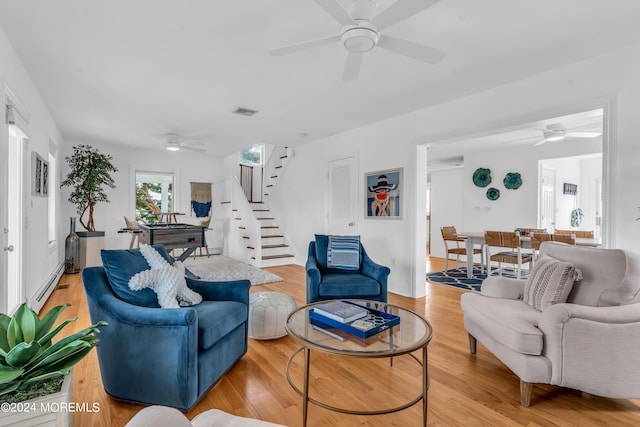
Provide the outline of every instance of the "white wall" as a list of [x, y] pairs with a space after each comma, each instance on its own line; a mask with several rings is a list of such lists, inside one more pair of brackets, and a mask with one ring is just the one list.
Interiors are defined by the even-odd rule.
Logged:
[[430, 255], [441, 257], [445, 257], [445, 249], [440, 229], [443, 226], [455, 226], [458, 232], [469, 231], [474, 231], [466, 228], [464, 221], [464, 212], [463, 208], [465, 189], [469, 180], [468, 168], [467, 167], [437, 171], [431, 172], [431, 195], [432, 199], [431, 204], [432, 208], [431, 215], [431, 236]]
[[571, 225], [571, 211], [579, 206], [578, 199], [578, 195], [572, 195], [564, 194], [564, 183], [577, 185], [578, 191], [582, 191], [583, 185], [581, 179], [580, 160], [575, 158], [546, 159], [542, 164], [547, 168], [555, 171], [555, 209], [556, 213], [555, 220], [555, 229], [568, 230], [573, 228]]
[[[360, 175], [367, 171], [399, 167], [405, 167], [406, 196], [412, 197], [415, 175], [416, 144], [437, 142], [480, 132], [486, 132], [516, 124], [601, 107], [611, 99], [616, 115], [614, 122], [609, 124], [615, 126], [611, 175], [616, 186], [608, 195], [613, 213], [611, 238], [615, 246], [640, 254], [640, 222], [636, 222], [640, 200], [637, 195], [637, 188], [640, 183], [640, 170], [637, 166], [640, 156], [640, 129], [637, 118], [640, 112], [640, 45], [634, 45], [587, 61], [583, 61], [444, 104], [377, 123], [307, 144], [297, 149], [295, 158], [279, 185], [281, 189], [274, 198], [278, 212], [283, 213], [282, 224], [295, 241], [295, 247], [304, 248], [315, 232], [326, 231], [327, 191], [327, 161], [342, 154], [358, 152], [360, 161]], [[407, 295], [424, 295], [425, 287], [420, 274], [411, 272], [412, 258], [416, 248], [425, 247], [424, 233], [411, 233], [418, 221], [424, 221], [424, 205], [409, 211], [412, 201], [405, 199], [405, 215], [401, 221], [380, 221], [359, 219], [362, 239], [375, 260], [392, 267], [389, 290]], [[298, 252], [296, 260], [302, 264], [304, 257]], [[362, 188], [358, 202], [362, 207]]]
[[[57, 158], [60, 163], [60, 147], [62, 138], [48, 110], [20, 60], [3, 31], [0, 27], [0, 92], [2, 96], [0, 120], [0, 227], [6, 227], [7, 203], [7, 196], [5, 192], [7, 177], [6, 163], [8, 138], [8, 128], [5, 121], [5, 99], [7, 88], [16, 96], [30, 114], [31, 118], [27, 129], [24, 129], [30, 139], [28, 151], [25, 156], [25, 166], [28, 175], [31, 168], [31, 153], [36, 152], [46, 159], [48, 155], [50, 139], [58, 146]], [[26, 297], [34, 308], [38, 308], [36, 303], [31, 302], [48, 282], [49, 277], [63, 260], [64, 240], [59, 238], [56, 243], [49, 245], [47, 233], [48, 217], [47, 198], [31, 196], [31, 176], [24, 183], [27, 196], [25, 218], [24, 243], [23, 248], [25, 267], [25, 274], [24, 278]], [[0, 311], [4, 313], [6, 305], [6, 285], [0, 278]], [[0, 271], [3, 277], [6, 270], [6, 252], [0, 253]], [[7, 247], [6, 234], [0, 233], [0, 246]], [[49, 177], [59, 183], [59, 176]], [[59, 204], [56, 208], [59, 214], [60, 210]]]
[[[181, 222], [196, 224], [200, 220], [191, 212], [190, 199], [190, 182], [213, 182], [223, 171], [222, 159], [215, 157], [186, 151], [170, 152], [159, 149], [140, 149], [111, 144], [106, 144], [84, 141], [104, 154], [109, 154], [113, 156], [112, 164], [119, 170], [112, 175], [116, 185], [116, 189], [104, 188], [110, 202], [97, 204], [94, 211], [94, 219], [96, 230], [105, 231], [105, 247], [109, 249], [129, 247], [130, 237], [127, 233], [118, 235], [117, 231], [125, 226], [123, 216], [134, 218], [135, 204], [134, 184], [135, 186], [135, 170], [153, 172], [174, 173], [176, 181], [174, 210], [187, 214], [177, 218]], [[78, 216], [73, 205], [67, 201], [72, 188], [64, 187], [62, 191], [63, 207], [63, 223], [67, 227], [69, 216]], [[79, 143], [64, 142], [63, 156], [72, 155], [72, 148]], [[66, 162], [62, 162], [62, 172], [65, 177], [69, 170]], [[212, 190], [214, 200], [219, 190], [215, 184]], [[214, 210], [221, 209], [219, 204], [212, 204]], [[77, 230], [84, 230], [77, 221]]]
[[583, 230], [596, 230], [596, 238], [598, 231], [596, 225], [596, 216], [600, 214], [597, 210], [596, 189], [596, 181], [602, 179], [602, 172], [601, 167], [602, 161], [602, 157], [582, 158], [580, 164], [581, 178], [580, 176], [581, 187], [578, 188], [579, 206], [584, 212], [583, 222], [578, 229]]

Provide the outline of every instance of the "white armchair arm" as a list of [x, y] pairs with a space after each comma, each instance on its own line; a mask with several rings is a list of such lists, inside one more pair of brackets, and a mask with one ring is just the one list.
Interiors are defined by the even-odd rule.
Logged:
[[556, 304], [543, 311], [539, 325], [544, 337], [543, 354], [552, 361], [552, 384], [583, 390], [596, 395], [617, 398], [640, 398], [640, 365], [637, 360], [637, 356], [640, 352], [640, 303], [613, 307], [594, 307], [571, 304]]
[[491, 276], [484, 280], [481, 286], [481, 295], [496, 298], [517, 299], [521, 299], [524, 294], [524, 288], [525, 280], [521, 280], [496, 276]]

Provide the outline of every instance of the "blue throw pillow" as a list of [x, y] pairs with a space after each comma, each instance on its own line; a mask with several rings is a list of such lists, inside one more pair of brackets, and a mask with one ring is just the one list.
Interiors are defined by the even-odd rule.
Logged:
[[[149, 289], [143, 289], [138, 291], [134, 291], [129, 288], [129, 280], [136, 274], [142, 271], [148, 270], [150, 267], [141, 253], [139, 249], [117, 250], [103, 250], [101, 252], [101, 257], [105, 271], [114, 294], [120, 299], [132, 305], [154, 308], [159, 308], [157, 296], [153, 290]], [[152, 245], [171, 265], [173, 262], [163, 245]]]
[[327, 264], [328, 268], [333, 268], [343, 270], [360, 270], [360, 240], [359, 236], [329, 236], [329, 241], [327, 251]]

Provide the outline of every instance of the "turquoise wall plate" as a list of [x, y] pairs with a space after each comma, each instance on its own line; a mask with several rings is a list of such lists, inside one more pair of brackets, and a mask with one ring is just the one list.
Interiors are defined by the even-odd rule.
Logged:
[[507, 173], [503, 181], [504, 185], [507, 189], [517, 189], [522, 185], [522, 181], [520, 173], [513, 173], [509, 172], [511, 173]]
[[492, 187], [487, 190], [486, 195], [489, 200], [497, 200], [500, 196], [500, 191], [497, 189]]
[[491, 183], [492, 179], [490, 173], [491, 173], [490, 169], [486, 168], [478, 168], [473, 174], [473, 182], [476, 186], [481, 187], [485, 187]]

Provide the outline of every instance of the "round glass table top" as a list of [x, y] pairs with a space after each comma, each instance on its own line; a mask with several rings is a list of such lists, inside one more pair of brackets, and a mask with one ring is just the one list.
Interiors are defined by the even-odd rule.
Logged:
[[286, 330], [293, 339], [299, 342], [305, 347], [331, 353], [364, 357], [387, 357], [411, 352], [424, 347], [428, 344], [432, 336], [432, 328], [428, 321], [419, 315], [403, 308], [385, 303], [367, 300], [350, 300], [344, 300], [364, 307], [399, 316], [400, 320], [399, 324], [365, 339], [334, 328], [319, 328], [311, 323], [309, 313], [315, 306], [329, 301], [322, 301], [300, 307], [289, 316], [286, 323]]

